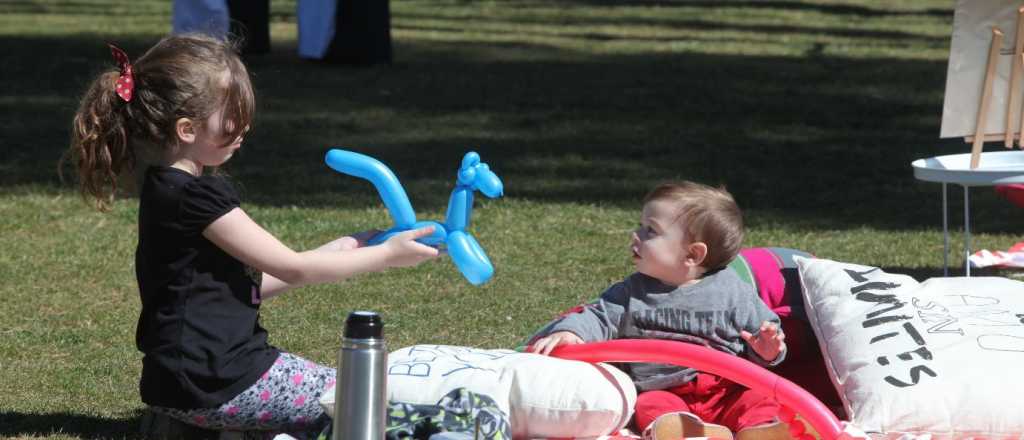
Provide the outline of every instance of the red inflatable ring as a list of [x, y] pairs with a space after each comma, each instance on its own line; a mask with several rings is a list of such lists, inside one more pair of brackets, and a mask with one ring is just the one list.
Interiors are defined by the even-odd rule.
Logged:
[[550, 354], [555, 357], [593, 363], [600, 362], [648, 362], [691, 367], [701, 371], [720, 376], [771, 397], [778, 401], [785, 411], [798, 413], [816, 430], [823, 440], [834, 440], [843, 432], [840, 422], [830, 410], [815, 397], [797, 385], [745, 359], [709, 348], [680, 342], [659, 340], [635, 340], [623, 339], [610, 341], [556, 347]]

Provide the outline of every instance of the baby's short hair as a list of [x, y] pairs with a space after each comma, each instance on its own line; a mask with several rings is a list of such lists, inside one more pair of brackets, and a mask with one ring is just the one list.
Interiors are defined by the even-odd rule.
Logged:
[[739, 253], [744, 237], [744, 226], [741, 211], [731, 194], [723, 187], [717, 188], [689, 181], [681, 181], [661, 184], [648, 193], [643, 200], [645, 204], [652, 201], [663, 201], [672, 203], [678, 208], [677, 219], [682, 220], [687, 239], [692, 242], [704, 242], [708, 247], [708, 253], [703, 265], [708, 271], [724, 267]]

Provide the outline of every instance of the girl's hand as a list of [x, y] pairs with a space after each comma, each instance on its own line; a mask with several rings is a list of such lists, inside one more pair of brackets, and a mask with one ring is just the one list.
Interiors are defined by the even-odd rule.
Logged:
[[379, 230], [373, 229], [341, 237], [325, 244], [315, 249], [318, 251], [344, 251], [356, 249], [365, 246], [370, 239], [371, 239], [381, 232]]
[[740, 335], [760, 357], [766, 361], [771, 362], [775, 360], [786, 347], [784, 340], [786, 336], [778, 330], [778, 325], [773, 322], [768, 321], [764, 321], [761, 326], [756, 336], [744, 330], [740, 332]]
[[559, 331], [539, 339], [530, 347], [529, 352], [545, 355], [549, 355], [554, 348], [561, 345], [571, 345], [585, 343], [578, 335], [568, 331]]
[[439, 250], [433, 247], [414, 241], [417, 239], [426, 237], [432, 234], [434, 230], [433, 225], [428, 227], [407, 231], [394, 235], [382, 244], [389, 251], [389, 255], [386, 260], [386, 267], [407, 267], [414, 266], [422, 262], [435, 258], [439, 255]]

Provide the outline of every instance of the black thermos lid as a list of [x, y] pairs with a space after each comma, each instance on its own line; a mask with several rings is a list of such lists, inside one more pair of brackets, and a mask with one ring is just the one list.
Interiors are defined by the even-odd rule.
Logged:
[[382, 320], [377, 313], [370, 311], [353, 311], [348, 316], [346, 320], [343, 336], [346, 338], [359, 339], [378, 339], [382, 338], [383, 326]]

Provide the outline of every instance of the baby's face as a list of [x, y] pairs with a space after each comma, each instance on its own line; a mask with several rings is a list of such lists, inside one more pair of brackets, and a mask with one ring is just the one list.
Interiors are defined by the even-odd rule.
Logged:
[[683, 284], [689, 280], [685, 263], [687, 256], [688, 242], [684, 232], [685, 228], [675, 206], [665, 201], [653, 200], [644, 205], [639, 228], [633, 233], [631, 246], [632, 258], [638, 272], [658, 279], [669, 284]]

